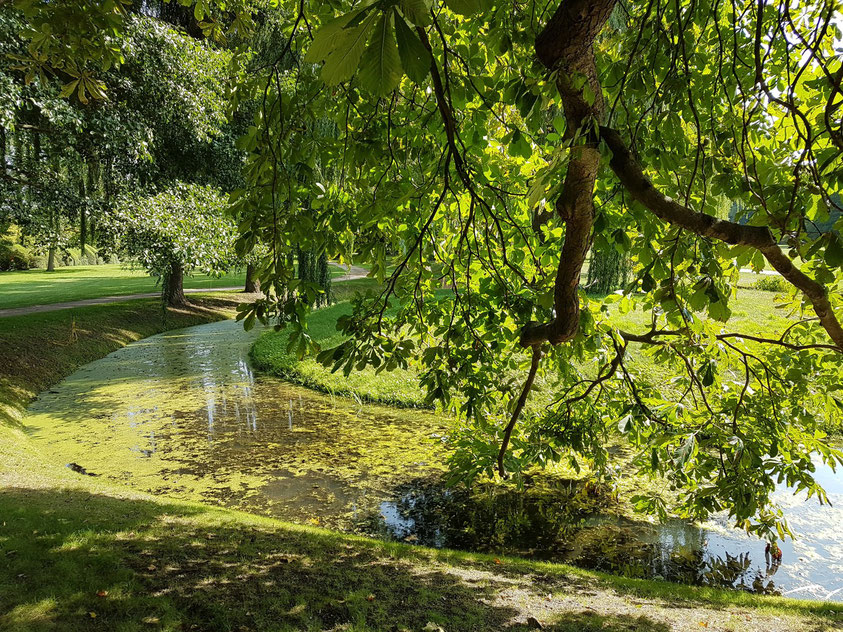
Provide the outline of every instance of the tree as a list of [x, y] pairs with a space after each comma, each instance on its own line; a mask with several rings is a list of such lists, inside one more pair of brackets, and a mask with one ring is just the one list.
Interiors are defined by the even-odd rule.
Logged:
[[160, 193], [150, 196], [126, 196], [119, 204], [109, 222], [111, 228], [120, 238], [127, 254], [136, 259], [152, 274], [161, 279], [163, 300], [169, 306], [183, 306], [188, 303], [183, 290], [183, 275], [197, 272], [212, 275], [224, 273], [237, 261], [234, 255], [235, 224], [225, 216], [226, 201], [219, 192], [209, 187], [179, 183]]
[[[804, 226], [826, 211], [841, 183], [840, 60], [833, 50], [839, 15], [836, 4], [696, 3], [564, 0], [549, 11], [534, 3], [451, 2], [432, 6], [412, 1], [344, 7], [342, 14], [291, 16], [290, 49], [306, 52], [305, 62], [322, 63], [321, 76], [337, 95], [325, 106], [340, 126], [345, 146], [336, 159], [348, 175], [340, 188], [354, 192], [359, 229], [376, 226], [377, 241], [393, 248], [358, 247], [379, 268], [388, 250], [401, 252], [380, 296], [356, 301], [354, 316], [341, 322], [351, 340], [319, 357], [345, 372], [365, 364], [393, 366], [411, 354], [421, 356], [429, 395], [462, 413], [465, 423], [455, 464], [466, 472], [505, 473], [532, 463], [586, 455], [598, 468], [608, 462], [605, 448], [611, 435], [622, 436], [638, 450], [637, 467], [662, 476], [681, 491], [683, 513], [695, 519], [724, 508], [745, 528], [767, 533], [777, 523], [768, 498], [777, 478], [823, 496], [811, 474], [810, 453], [838, 464], [842, 456], [824, 444], [817, 418], [840, 421], [839, 377], [843, 350], [840, 226], [822, 240], [812, 239]], [[790, 308], [801, 315], [787, 331], [752, 334], [727, 328], [739, 267], [766, 265], [778, 271], [795, 288]], [[579, 287], [583, 263], [597, 238], [618, 245], [631, 259], [639, 292], [592, 300]], [[650, 328], [623, 332], [606, 315], [612, 301], [651, 312]], [[629, 357], [632, 346], [674, 371], [674, 382], [658, 384], [637, 373]], [[723, 197], [740, 200], [747, 213], [743, 224], [717, 218], [715, 211]], [[545, 408], [529, 409], [530, 391], [540, 376], [558, 393]], [[267, 121], [256, 152], [279, 136]], [[641, 495], [639, 506], [659, 512], [660, 499]], [[293, 75], [306, 85], [309, 67], [303, 62]], [[455, 291], [450, 296], [435, 294], [444, 278]], [[519, 366], [528, 371], [520, 386], [514, 376]], [[342, 223], [350, 214], [345, 208], [334, 216]], [[311, 41], [311, 24], [323, 22]]]
[[[605, 468], [609, 440], [626, 440], [636, 452], [635, 464], [642, 472], [663, 476], [681, 494], [680, 512], [696, 519], [725, 508], [740, 526], [762, 533], [786, 529], [767, 508], [777, 478], [824, 497], [812, 473], [812, 453], [828, 463], [843, 463], [843, 455], [827, 446], [818, 424], [841, 422], [843, 244], [840, 219], [825, 233], [806, 230], [838, 209], [843, 177], [843, 67], [835, 47], [841, 21], [839, 2], [669, 1], [562, 0], [556, 3], [480, 0], [406, 0], [360, 4], [344, 0], [331, 4], [281, 3], [275, 17], [284, 36], [278, 52], [254, 64], [249, 49], [233, 60], [240, 70], [236, 99], [259, 99], [261, 106], [240, 147], [249, 153], [245, 171], [247, 186], [234, 200], [243, 221], [241, 244], [265, 243], [272, 254], [262, 268], [262, 281], [279, 289], [292, 286], [288, 250], [301, 242], [337, 257], [359, 252], [385, 282], [382, 294], [356, 299], [353, 314], [339, 323], [351, 339], [319, 357], [344, 372], [368, 364], [389, 368], [418, 356], [429, 397], [460, 414], [454, 467], [466, 475], [512, 472], [528, 465], [563, 459]], [[742, 266], [772, 267], [792, 286], [793, 323], [782, 331], [746, 332], [730, 328], [730, 303]], [[582, 267], [594, 242], [614, 243], [629, 258], [637, 291], [593, 299], [580, 286]], [[282, 318], [307, 348], [306, 310], [296, 292], [276, 291], [277, 301], [257, 301], [250, 316]], [[609, 315], [617, 307], [648, 312], [650, 326], [636, 331], [620, 330]], [[651, 380], [638, 371], [632, 353], [647, 355], [673, 374], [673, 380]], [[719, 217], [724, 197], [741, 209], [734, 221]], [[663, 512], [659, 498], [641, 495], [639, 507]], [[534, 407], [536, 383], [556, 394]], [[319, 133], [321, 121], [332, 121], [339, 134]], [[320, 200], [315, 213], [301, 212], [308, 199]]]

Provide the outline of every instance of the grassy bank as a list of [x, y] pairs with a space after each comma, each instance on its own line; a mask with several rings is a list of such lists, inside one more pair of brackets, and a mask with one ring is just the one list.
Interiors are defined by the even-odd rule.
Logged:
[[[419, 388], [416, 373], [411, 370], [376, 373], [372, 368], [355, 371], [346, 377], [340, 372], [334, 373], [320, 364], [312, 356], [299, 361], [295, 354], [287, 351], [289, 332], [282, 330], [278, 332], [267, 331], [252, 346], [251, 357], [256, 368], [261, 371], [322, 392], [354, 398], [361, 401], [381, 403], [401, 407], [423, 407], [423, 393]], [[371, 278], [335, 285], [335, 297], [337, 304], [315, 311], [308, 319], [309, 334], [324, 348], [331, 348], [346, 339], [336, 328], [337, 319], [343, 315], [351, 313], [351, 306], [348, 300], [356, 291], [364, 291], [378, 286]]]

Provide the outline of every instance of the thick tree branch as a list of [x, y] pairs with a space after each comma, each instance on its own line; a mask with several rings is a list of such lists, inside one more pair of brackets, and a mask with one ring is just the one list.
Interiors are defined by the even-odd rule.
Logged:
[[612, 153], [610, 166], [621, 182], [634, 198], [660, 219], [701, 236], [716, 239], [729, 244], [749, 246], [758, 249], [774, 269], [778, 271], [788, 282], [801, 291], [812, 305], [820, 321], [837, 348], [843, 353], [843, 328], [833, 311], [826, 289], [822, 285], [799, 270], [779, 247], [769, 228], [744, 225], [716, 218], [694, 210], [677, 202], [656, 189], [645, 175], [643, 170], [617, 132], [607, 127], [601, 127], [600, 135]]
[[614, 8], [615, 0], [564, 0], [536, 39], [535, 46], [538, 57], [547, 68], [555, 73], [557, 87], [563, 106], [567, 125], [566, 138], [571, 139], [580, 134], [580, 144], [573, 146], [561, 194], [556, 203], [556, 212], [566, 228], [554, 285], [554, 318], [543, 324], [530, 323], [522, 330], [520, 344], [525, 347], [539, 345], [546, 341], [556, 345], [572, 339], [578, 331], [580, 309], [578, 291], [580, 275], [591, 243], [591, 232], [594, 218], [593, 193], [599, 169], [600, 155], [595, 136], [587, 130], [603, 119], [604, 104], [594, 59], [593, 43]]

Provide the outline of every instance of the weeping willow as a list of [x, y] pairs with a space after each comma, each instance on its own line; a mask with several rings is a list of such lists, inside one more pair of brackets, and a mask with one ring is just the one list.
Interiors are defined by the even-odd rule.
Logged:
[[321, 288], [322, 293], [318, 295], [313, 306], [320, 307], [332, 303], [331, 277], [327, 254], [323, 253], [317, 255], [315, 251], [303, 249], [299, 246], [297, 249], [298, 271], [298, 278], [303, 281], [317, 284]]
[[627, 284], [629, 279], [630, 265], [628, 255], [619, 253], [614, 247], [599, 249], [593, 249], [588, 269], [587, 282], [586, 286], [589, 293], [604, 295], [621, 288]]

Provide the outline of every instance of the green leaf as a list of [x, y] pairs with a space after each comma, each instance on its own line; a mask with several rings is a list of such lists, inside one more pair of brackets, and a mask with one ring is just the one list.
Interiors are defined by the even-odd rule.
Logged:
[[309, 63], [317, 63], [325, 60], [337, 45], [337, 37], [340, 33], [360, 11], [356, 10], [338, 17], [328, 22], [319, 29], [309, 47], [303, 60]]
[[63, 86], [61, 92], [61, 96], [65, 98], [71, 96], [76, 89], [80, 81], [81, 80], [77, 79], [71, 81]]
[[411, 80], [419, 84], [423, 82], [430, 71], [431, 63], [431, 57], [429, 52], [418, 37], [406, 23], [403, 18], [396, 15], [395, 20], [396, 33], [398, 50], [402, 67]]
[[824, 257], [826, 263], [830, 268], [835, 268], [843, 266], [843, 244], [841, 244], [839, 237], [833, 235], [829, 237], [829, 242], [825, 250]]
[[332, 51], [328, 56], [323, 67], [321, 77], [328, 85], [335, 85], [351, 78], [358, 66], [368, 38], [369, 32], [377, 17], [377, 13], [372, 12], [365, 20], [356, 26], [340, 30], [335, 36], [334, 47]]
[[372, 40], [365, 52], [361, 61], [359, 79], [360, 85], [366, 89], [381, 96], [390, 93], [398, 84], [402, 75], [399, 53], [395, 38], [393, 34], [391, 21], [392, 13], [384, 13], [376, 26]]
[[711, 386], [714, 382], [715, 377], [712, 362], [707, 362], [700, 372], [700, 376], [701, 382], [703, 386], [707, 387]]
[[679, 467], [683, 466], [697, 453], [696, 436], [693, 434], [687, 436], [680, 447], [676, 452], [674, 458], [674, 463]]
[[532, 154], [532, 148], [527, 138], [517, 129], [513, 134], [507, 151], [510, 156], [519, 156], [526, 159], [530, 158]]
[[401, 0], [398, 5], [401, 12], [412, 24], [419, 26], [426, 26], [430, 24], [430, 8], [429, 3], [425, 0]]
[[482, 0], [445, 0], [445, 3], [448, 8], [454, 12], [461, 15], [471, 15], [478, 12], [483, 6]]

